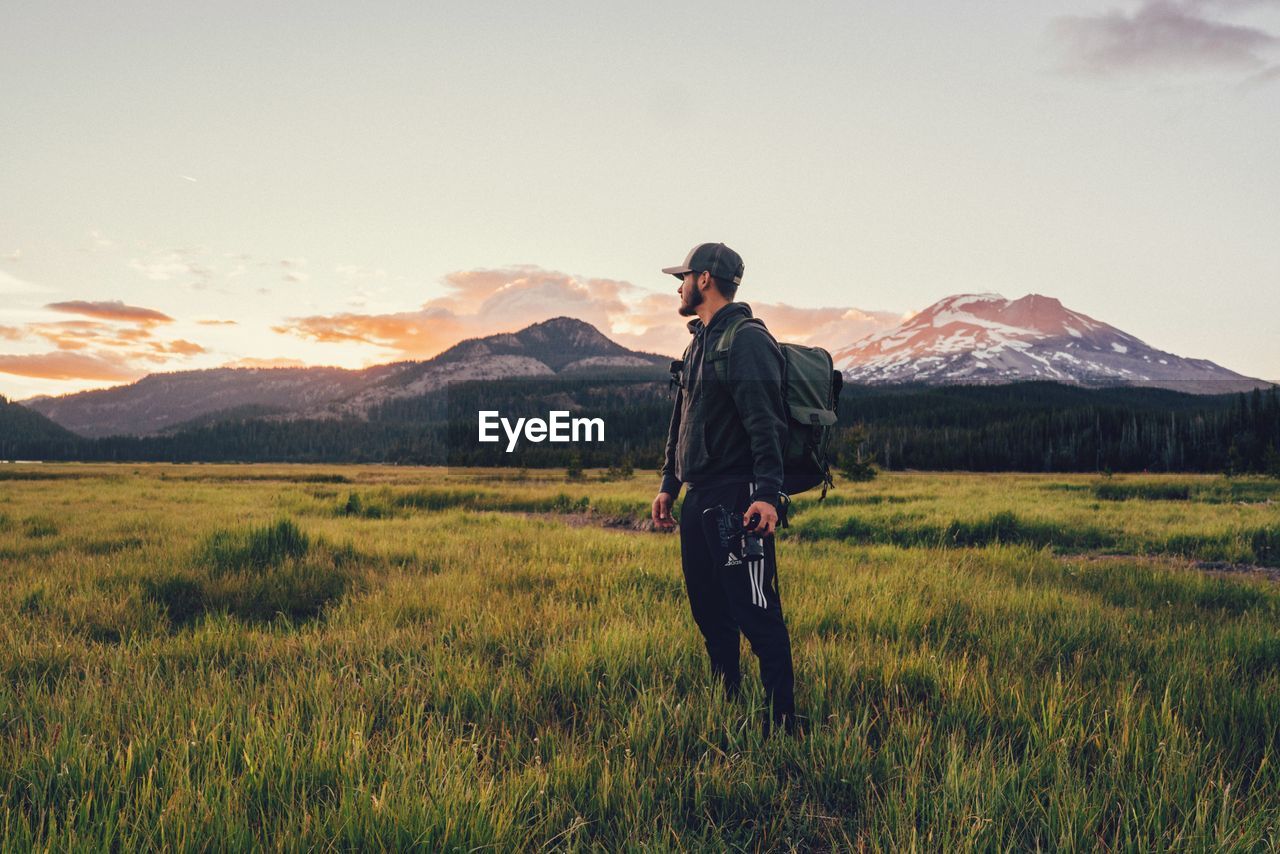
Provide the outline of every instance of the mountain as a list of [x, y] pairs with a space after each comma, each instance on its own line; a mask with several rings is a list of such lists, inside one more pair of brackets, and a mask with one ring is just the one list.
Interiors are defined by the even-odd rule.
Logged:
[[67, 441], [76, 440], [76, 436], [48, 418], [17, 403], [11, 402], [0, 395], [0, 461], [10, 457], [8, 444], [42, 441]]
[[669, 357], [627, 350], [582, 321], [561, 316], [511, 333], [464, 340], [429, 360], [396, 362], [358, 370], [329, 367], [293, 368], [227, 368], [152, 374], [129, 385], [56, 397], [32, 398], [21, 403], [67, 428], [88, 437], [115, 435], [150, 435], [228, 418], [252, 416], [278, 419], [362, 417], [372, 408], [398, 399], [421, 396], [457, 382], [525, 377], [584, 376], [622, 369], [658, 370], [668, 365]]
[[257, 405], [289, 410], [307, 409], [356, 392], [361, 386], [360, 372], [328, 367], [308, 368], [227, 368], [151, 374], [131, 384], [107, 389], [22, 401], [23, 405], [84, 436], [95, 437], [118, 434], [147, 435], [212, 412]]
[[1030, 380], [1048, 380], [1086, 386], [1130, 385], [1159, 387], [1194, 393], [1222, 393], [1269, 387], [1269, 383], [1241, 375], [1206, 360], [1184, 358], [1152, 347], [1117, 328], [1066, 308], [1058, 299], [1034, 294], [1011, 301], [997, 294], [963, 294], [946, 297], [897, 326], [867, 336], [834, 353], [835, 364], [851, 382], [871, 384], [914, 382], [935, 385], [965, 384], [988, 385]]

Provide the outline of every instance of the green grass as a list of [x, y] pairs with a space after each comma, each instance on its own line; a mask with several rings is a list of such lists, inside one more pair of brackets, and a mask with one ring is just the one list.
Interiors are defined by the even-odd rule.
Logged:
[[[685, 599], [676, 537], [593, 525], [645, 516], [657, 479], [566, 484], [561, 473], [458, 472], [370, 467], [59, 466], [50, 479], [5, 481], [0, 539], [0, 833], [4, 850], [177, 848], [672, 849], [1275, 849], [1280, 818], [1280, 591], [1263, 576], [1206, 573], [1193, 562], [1274, 563], [1279, 521], [1265, 481], [1124, 476], [1128, 499], [1101, 498], [1094, 477], [887, 474], [869, 484], [841, 484], [822, 505], [802, 496], [779, 546], [782, 594], [794, 643], [799, 707], [812, 721], [806, 737], [761, 739], [758, 679], [741, 705], [715, 693]], [[28, 520], [56, 521], [53, 533], [30, 537]]]

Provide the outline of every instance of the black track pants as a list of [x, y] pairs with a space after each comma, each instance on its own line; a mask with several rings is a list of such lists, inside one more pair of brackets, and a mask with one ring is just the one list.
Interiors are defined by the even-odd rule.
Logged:
[[774, 536], [764, 538], [764, 559], [749, 563], [709, 542], [703, 530], [703, 511], [718, 504], [731, 508], [740, 520], [750, 502], [751, 484], [745, 483], [688, 490], [680, 514], [682, 564], [692, 615], [705, 640], [713, 673], [721, 678], [728, 693], [736, 694], [740, 681], [739, 632], [745, 635], [759, 660], [763, 686], [771, 704], [773, 722], [785, 721], [789, 729], [794, 719], [793, 669], [790, 642], [778, 594]]

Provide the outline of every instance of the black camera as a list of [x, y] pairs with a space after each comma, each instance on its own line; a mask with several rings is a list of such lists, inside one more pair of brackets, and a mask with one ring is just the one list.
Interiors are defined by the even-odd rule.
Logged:
[[712, 536], [722, 550], [739, 555], [745, 561], [764, 560], [764, 548], [763, 539], [754, 532], [760, 520], [759, 514], [754, 514], [745, 525], [741, 520], [741, 515], [722, 505], [716, 505], [703, 511], [703, 527], [710, 540]]

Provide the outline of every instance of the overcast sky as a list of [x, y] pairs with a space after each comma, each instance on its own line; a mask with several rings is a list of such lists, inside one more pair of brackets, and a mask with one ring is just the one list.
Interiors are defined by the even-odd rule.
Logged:
[[0, 18], [0, 393], [16, 399], [123, 383], [147, 373], [236, 364], [367, 364], [429, 356], [462, 338], [510, 329], [563, 313], [585, 319], [628, 346], [676, 353], [686, 338], [671, 279], [658, 272], [703, 240], [726, 241], [747, 260], [741, 296], [783, 337], [837, 347], [955, 292], [1042, 293], [1163, 349], [1280, 381], [1280, 0], [789, 3], [292, 4], [5, 1]]

